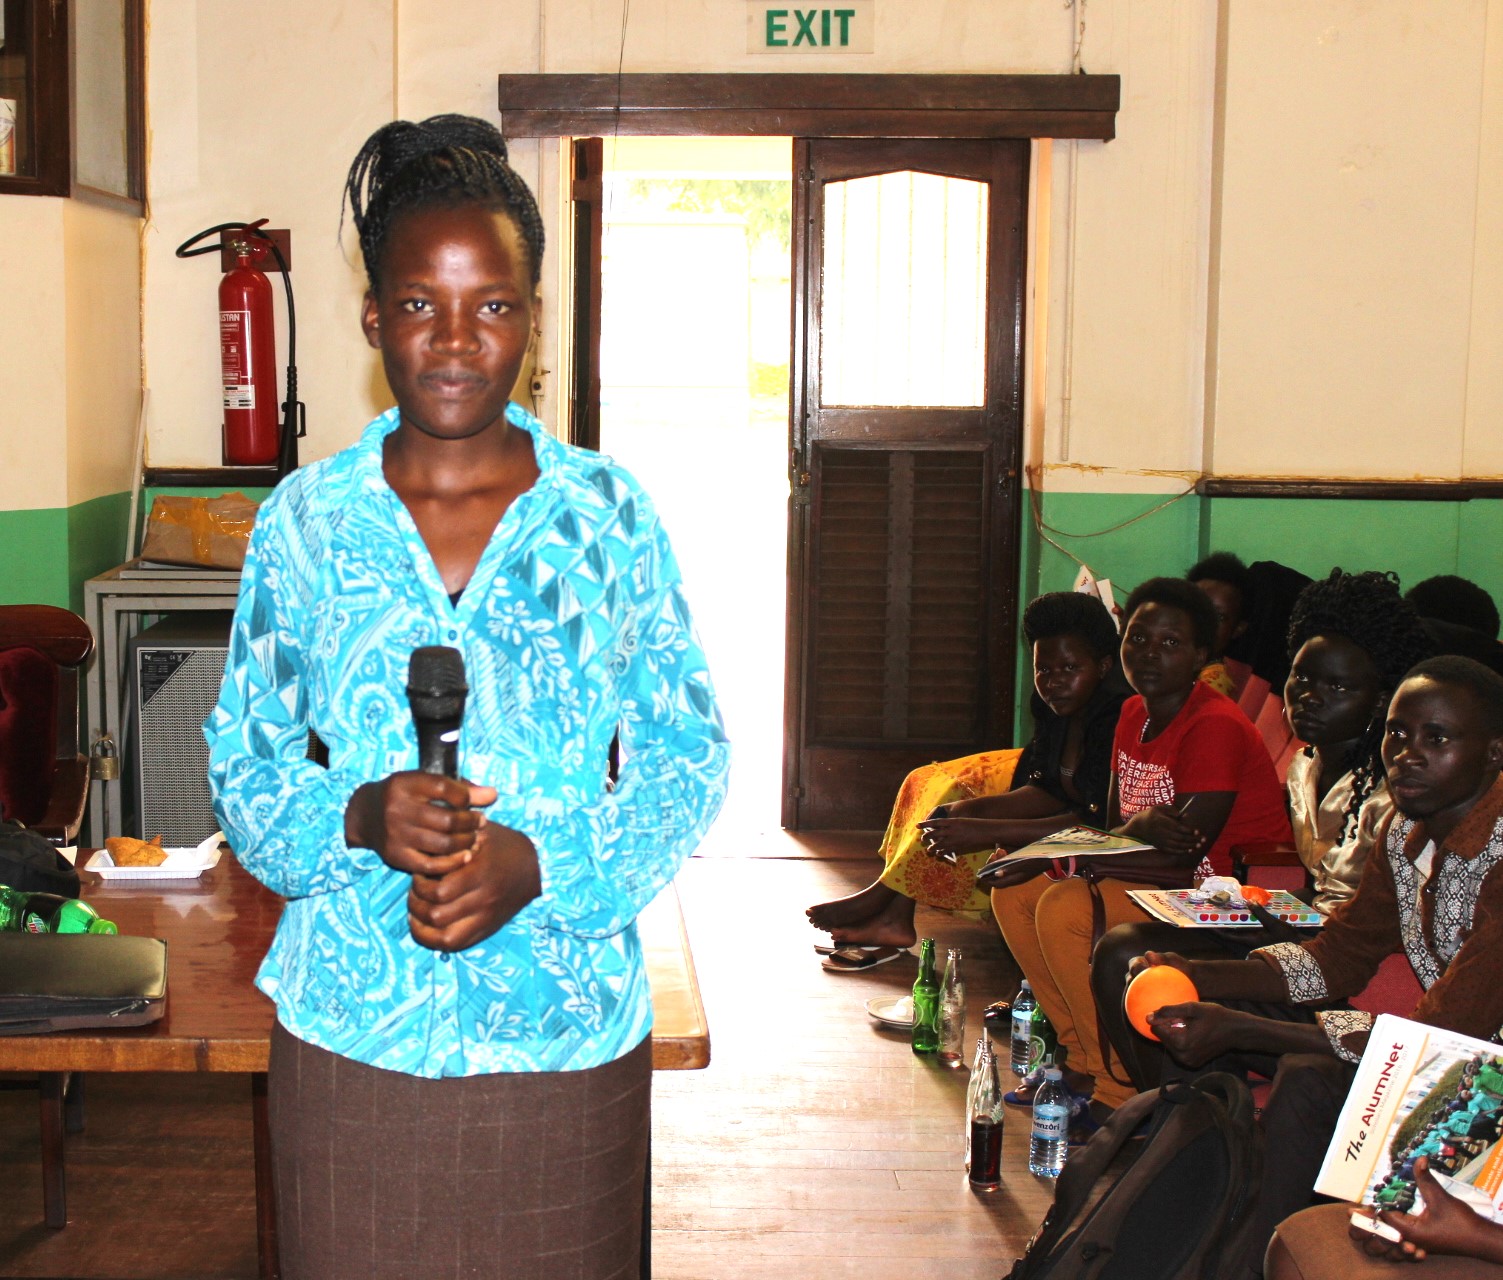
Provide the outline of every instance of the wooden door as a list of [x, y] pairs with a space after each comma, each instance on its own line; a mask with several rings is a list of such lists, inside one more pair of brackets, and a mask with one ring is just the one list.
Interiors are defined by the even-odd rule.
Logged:
[[918, 764], [1008, 744], [1011, 739], [1015, 647], [1027, 145], [1025, 141], [815, 139], [795, 141], [790, 539], [783, 822], [790, 829], [881, 828], [903, 774]]
[[573, 292], [568, 424], [565, 436], [569, 443], [596, 450], [600, 447], [600, 348], [602, 308], [603, 178], [604, 152], [601, 137], [573, 139], [570, 146], [571, 180], [570, 184]]

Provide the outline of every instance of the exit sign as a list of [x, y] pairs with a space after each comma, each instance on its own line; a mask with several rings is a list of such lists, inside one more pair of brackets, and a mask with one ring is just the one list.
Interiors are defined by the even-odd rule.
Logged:
[[773, 0], [748, 0], [748, 51], [755, 53], [872, 53], [874, 48], [874, 0], [847, 0], [826, 5], [812, 5]]

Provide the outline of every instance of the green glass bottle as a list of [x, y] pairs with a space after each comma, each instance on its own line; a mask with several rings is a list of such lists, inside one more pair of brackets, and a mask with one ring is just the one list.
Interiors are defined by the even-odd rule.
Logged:
[[1063, 1066], [1063, 1056], [1056, 1034], [1041, 1005], [1035, 1005], [1030, 1016], [1029, 1056], [1027, 1066], [1027, 1074], [1042, 1070], [1049, 1065]]
[[119, 931], [114, 923], [100, 918], [92, 907], [79, 900], [48, 893], [25, 893], [0, 885], [0, 930], [39, 933], [96, 934], [115, 934]]
[[940, 984], [936, 974], [934, 940], [927, 937], [920, 942], [919, 972], [913, 988], [913, 1018], [911, 1040], [913, 1051], [919, 1054], [937, 1053], [940, 1045]]

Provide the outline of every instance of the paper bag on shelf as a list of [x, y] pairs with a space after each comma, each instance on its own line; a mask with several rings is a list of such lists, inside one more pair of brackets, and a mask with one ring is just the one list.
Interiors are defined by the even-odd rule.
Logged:
[[258, 504], [241, 493], [235, 491], [216, 498], [159, 496], [154, 499], [148, 519], [141, 555], [143, 559], [163, 563], [232, 570], [242, 568]]

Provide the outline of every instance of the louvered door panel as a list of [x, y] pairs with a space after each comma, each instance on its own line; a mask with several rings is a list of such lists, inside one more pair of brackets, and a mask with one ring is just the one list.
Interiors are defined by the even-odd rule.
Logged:
[[967, 739], [975, 736], [980, 718], [978, 671], [985, 628], [985, 520], [981, 454], [903, 451], [825, 450], [821, 456], [819, 532], [815, 552], [814, 662], [811, 691], [812, 737], [821, 743]]
[[988, 549], [984, 488], [984, 455], [974, 452], [924, 452], [916, 455], [913, 549], [914, 572], [908, 658], [908, 737], [919, 740], [966, 741], [977, 739], [985, 719], [982, 704], [987, 618], [986, 564]]
[[884, 454], [847, 450], [830, 452], [821, 458], [821, 535], [815, 553], [814, 663], [811, 692], [814, 737], [827, 741], [877, 739], [882, 735], [884, 670], [886, 665], [888, 560], [892, 543], [887, 513], [889, 491], [888, 460]]

